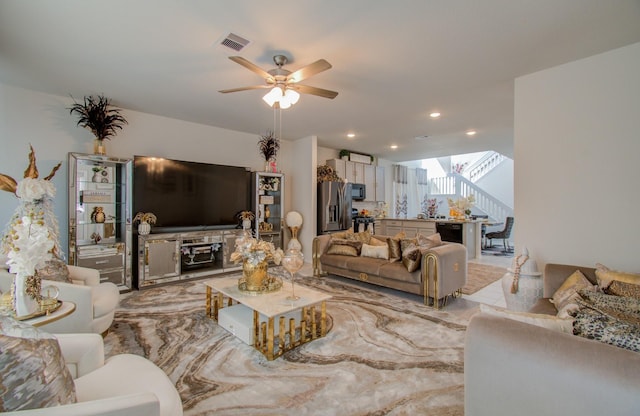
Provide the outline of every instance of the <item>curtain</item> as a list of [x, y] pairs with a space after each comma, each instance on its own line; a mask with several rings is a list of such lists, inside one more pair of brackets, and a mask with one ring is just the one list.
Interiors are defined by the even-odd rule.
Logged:
[[419, 208], [419, 213], [427, 213], [428, 202], [427, 202], [429, 195], [429, 183], [427, 173], [427, 169], [415, 168], [416, 182], [416, 197], [418, 202]]
[[393, 165], [393, 182], [392, 180], [393, 204], [392, 209], [395, 214], [395, 218], [407, 218], [407, 211], [408, 203], [407, 199], [408, 185], [408, 169], [406, 166], [398, 165]]
[[393, 180], [392, 184], [394, 197], [392, 209], [396, 218], [415, 218], [420, 212], [427, 212], [428, 186], [427, 170], [419, 168], [410, 168], [400, 165], [393, 165]]

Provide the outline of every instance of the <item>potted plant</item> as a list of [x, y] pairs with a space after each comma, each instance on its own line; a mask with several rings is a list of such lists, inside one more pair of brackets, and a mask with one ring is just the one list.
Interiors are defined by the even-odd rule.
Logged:
[[271, 171], [276, 173], [275, 165], [276, 157], [280, 147], [280, 142], [273, 131], [268, 130], [264, 135], [260, 136], [260, 140], [258, 142], [258, 147], [260, 152], [264, 158], [266, 164], [265, 169], [267, 172]]
[[79, 103], [74, 100], [74, 105], [69, 108], [71, 116], [75, 113], [79, 116], [77, 125], [86, 128], [92, 132], [95, 136], [94, 145], [94, 153], [102, 155], [106, 154], [104, 140], [108, 140], [117, 133], [117, 130], [121, 130], [123, 125], [128, 123], [124, 117], [120, 114], [121, 110], [112, 106], [109, 99], [101, 95], [96, 97], [92, 96], [84, 96], [84, 103]]
[[343, 149], [339, 151], [339, 157], [343, 160], [349, 160], [350, 151]]

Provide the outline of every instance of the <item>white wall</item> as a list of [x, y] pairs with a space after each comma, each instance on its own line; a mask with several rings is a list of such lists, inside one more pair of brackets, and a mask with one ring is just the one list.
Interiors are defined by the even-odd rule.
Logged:
[[[76, 126], [76, 117], [70, 115], [67, 109], [73, 102], [69, 97], [56, 96], [15, 87], [0, 83], [0, 172], [20, 180], [28, 164], [29, 142], [36, 150], [37, 164], [41, 177], [46, 176], [54, 165], [61, 161], [63, 165], [54, 178], [57, 194], [54, 203], [54, 211], [59, 220], [62, 248], [67, 249], [67, 152], [93, 153], [93, 137], [89, 131]], [[157, 156], [190, 161], [249, 167], [253, 170], [264, 170], [264, 163], [257, 149], [258, 136], [124, 109], [123, 114], [129, 122], [117, 136], [107, 142], [107, 154], [125, 158], [137, 155]], [[309, 166], [298, 163], [292, 165], [292, 146], [297, 153], [297, 147], [288, 141], [282, 141], [278, 159], [278, 169], [287, 174], [287, 184], [291, 178], [311, 175]], [[18, 203], [16, 197], [7, 192], [0, 192], [0, 226], [4, 229]], [[309, 200], [312, 196], [311, 191], [295, 187], [297, 197]], [[285, 200], [285, 213], [291, 209], [291, 197]]]
[[502, 162], [477, 181], [475, 184], [493, 196], [507, 205], [513, 208], [514, 202], [514, 161], [509, 158], [505, 158]]
[[518, 78], [515, 84], [515, 186], [516, 250], [526, 246], [537, 260], [540, 267], [549, 262], [594, 266], [597, 261], [616, 269], [640, 272], [640, 257], [638, 253], [640, 195], [638, 191], [640, 144], [640, 42], [619, 49]]

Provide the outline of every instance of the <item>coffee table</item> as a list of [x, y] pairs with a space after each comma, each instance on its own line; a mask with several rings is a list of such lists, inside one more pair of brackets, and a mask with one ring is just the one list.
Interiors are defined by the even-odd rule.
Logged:
[[[219, 323], [219, 314], [223, 308], [241, 304], [251, 309], [253, 317], [252, 322], [243, 323], [251, 329], [251, 345], [265, 356], [270, 361], [280, 356], [285, 352], [312, 341], [325, 336], [327, 332], [326, 300], [330, 299], [332, 296], [322, 292], [302, 286], [296, 284], [295, 293], [301, 298], [294, 301], [285, 299], [291, 294], [291, 287], [290, 282], [285, 282], [279, 291], [256, 295], [238, 290], [239, 275], [235, 277], [218, 277], [205, 281], [206, 289], [206, 314]], [[318, 304], [320, 310], [316, 311]], [[276, 334], [276, 322], [278, 329]]]

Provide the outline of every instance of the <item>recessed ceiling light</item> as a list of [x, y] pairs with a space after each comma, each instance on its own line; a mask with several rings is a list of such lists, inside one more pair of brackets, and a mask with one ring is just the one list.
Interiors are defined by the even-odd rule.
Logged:
[[396, 145], [391, 145], [390, 148], [392, 149], [396, 149], [399, 147]]
[[348, 133], [347, 136], [349, 138], [354, 138], [355, 136], [355, 134], [353, 133]]
[[438, 118], [442, 115], [441, 114], [440, 112], [432, 112], [431, 114], [430, 112], [430, 117], [433, 118]]
[[474, 136], [477, 132], [474, 130], [470, 130], [466, 132], [466, 135], [470, 136]]

